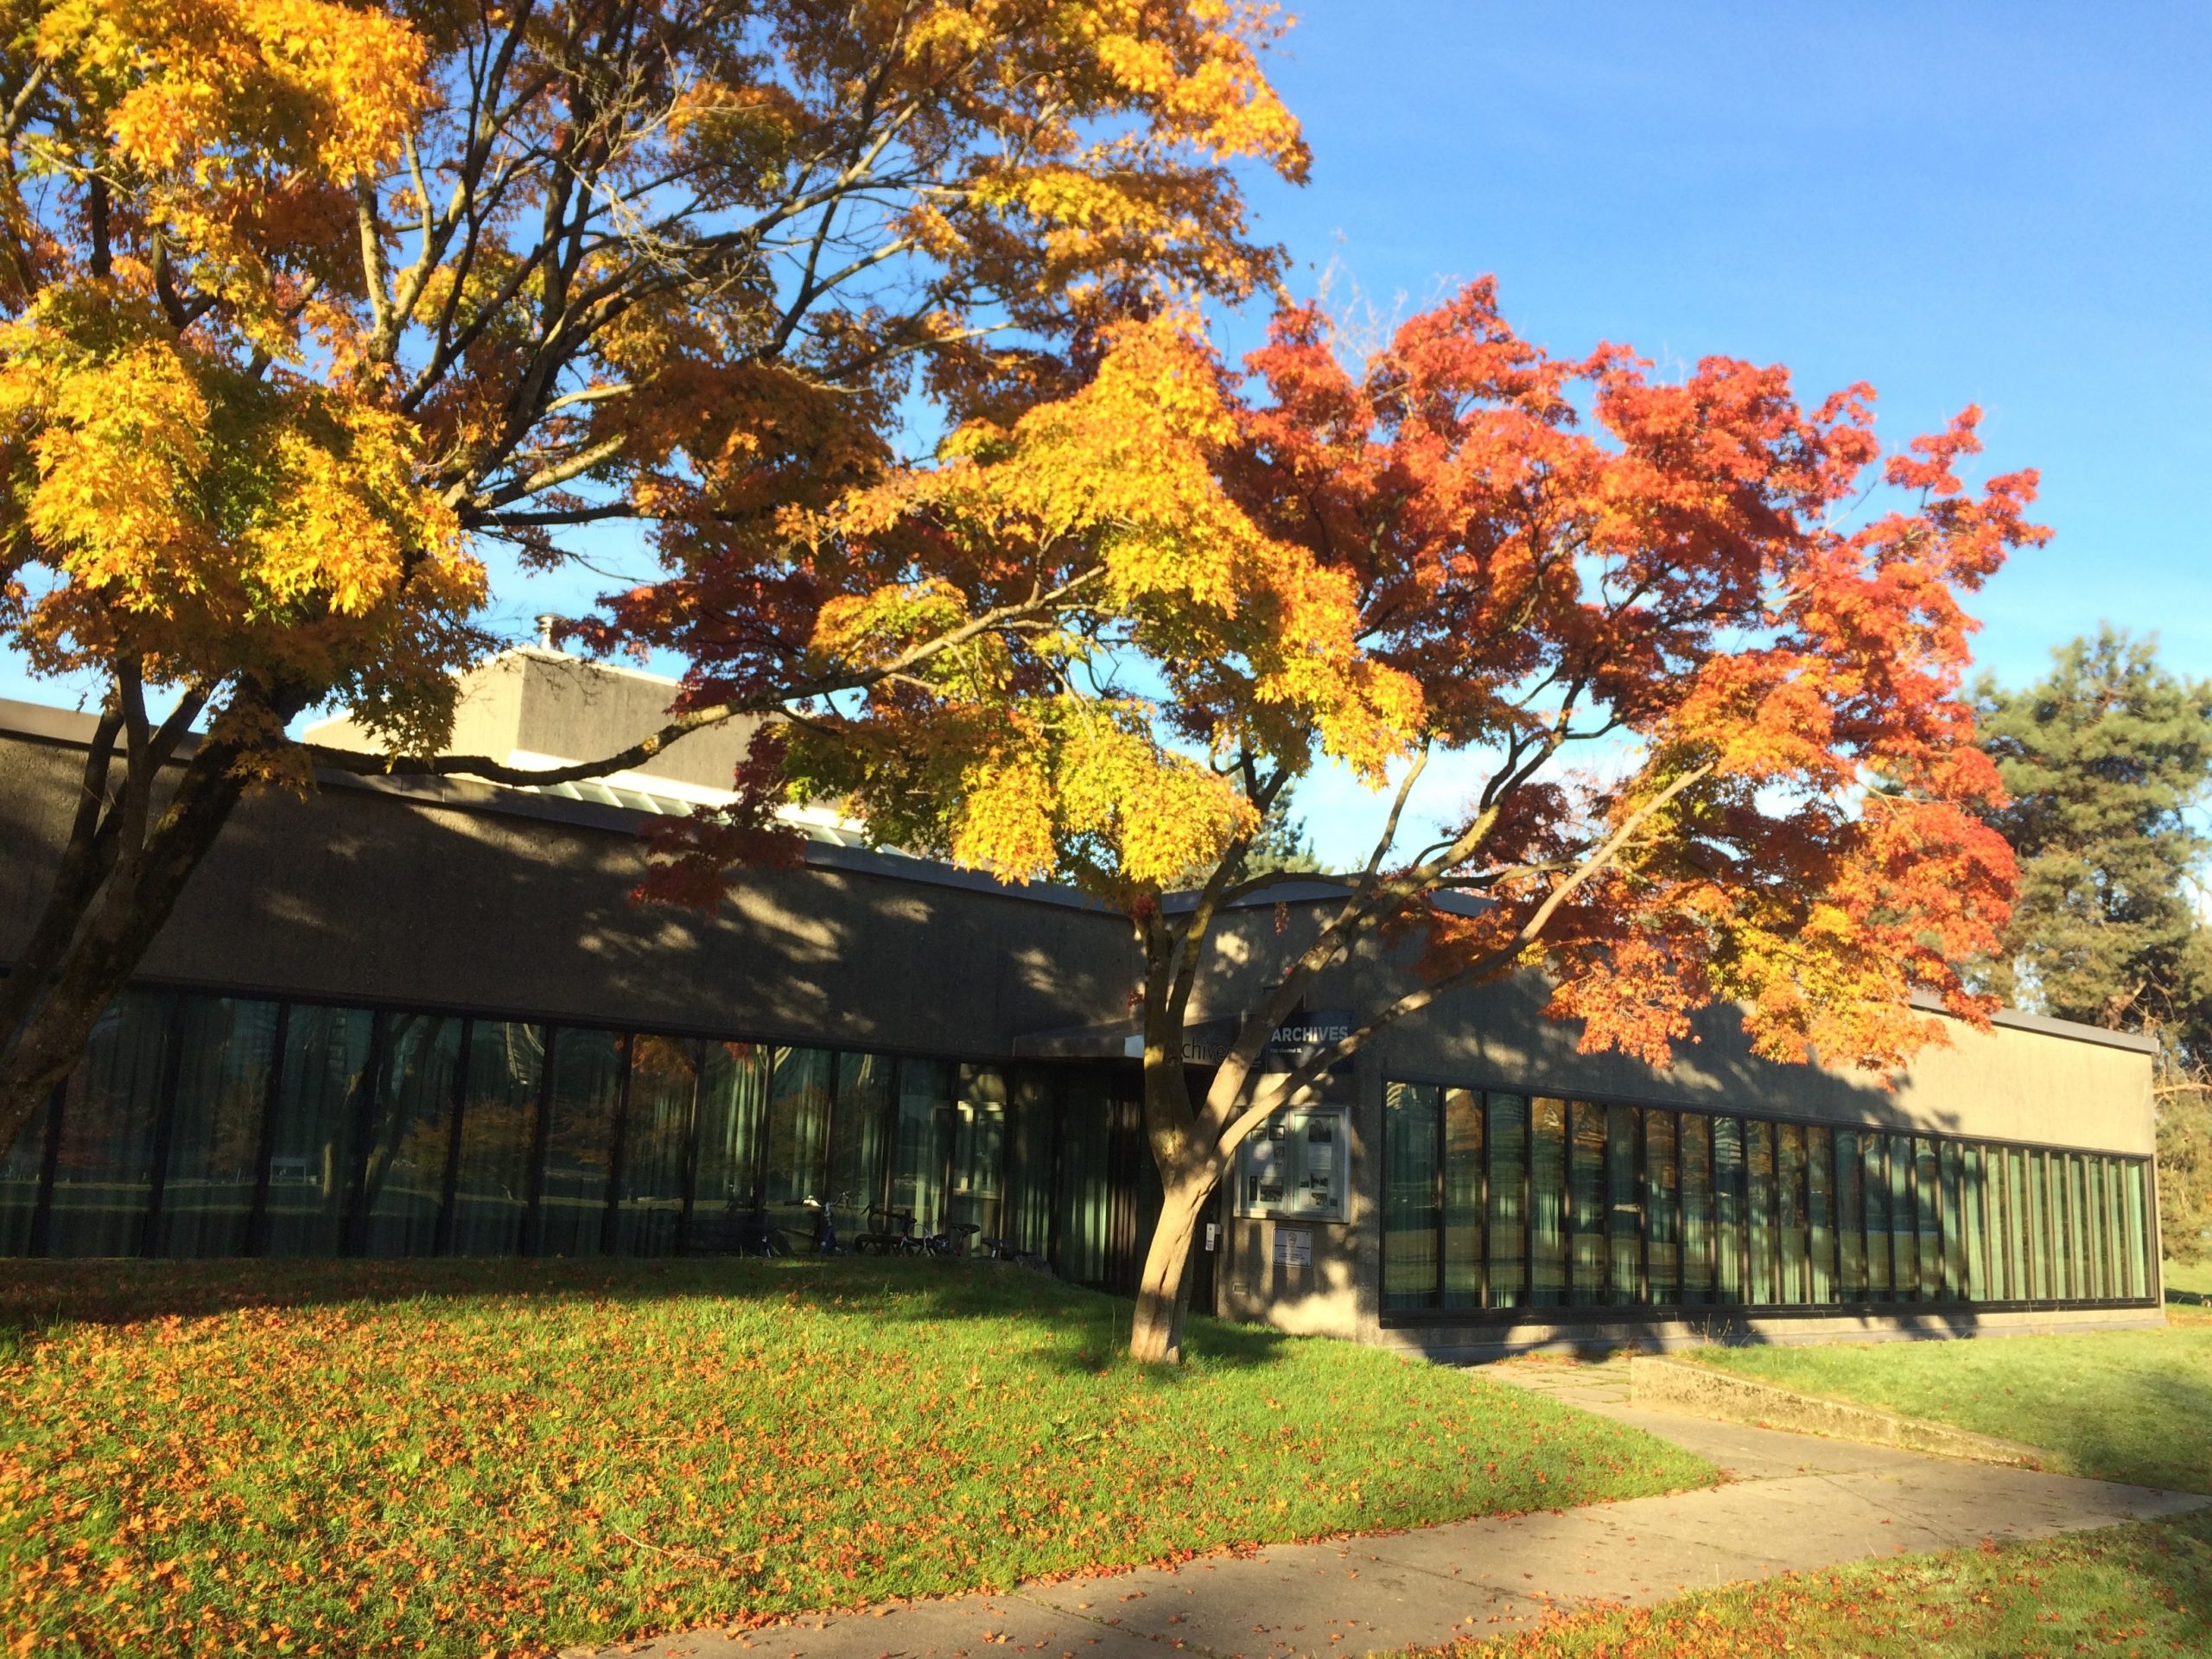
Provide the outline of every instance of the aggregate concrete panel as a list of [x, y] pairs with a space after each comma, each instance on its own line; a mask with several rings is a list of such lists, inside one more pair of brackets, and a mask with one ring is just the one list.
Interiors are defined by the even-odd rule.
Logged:
[[[631, 894], [646, 869], [642, 817], [601, 810], [594, 823], [531, 814], [536, 798], [460, 784], [408, 793], [334, 783], [304, 799], [277, 791], [248, 799], [195, 875], [143, 963], [148, 977], [222, 988], [697, 1030], [704, 1033], [988, 1057], [1009, 1053], [1015, 1033], [1122, 1014], [1132, 969], [1126, 923], [1107, 913], [944, 880], [903, 880], [881, 869], [827, 865], [748, 873], [715, 914], [634, 902]], [[79, 752], [0, 737], [0, 953], [4, 961], [29, 931], [60, 848]]]

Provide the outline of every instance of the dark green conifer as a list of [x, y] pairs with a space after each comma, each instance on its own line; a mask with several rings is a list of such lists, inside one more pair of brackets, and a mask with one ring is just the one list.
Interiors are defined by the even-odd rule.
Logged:
[[2013, 1004], [2111, 1029], [2147, 1032], [2159, 1038], [2161, 1196], [2168, 1251], [2185, 1258], [2212, 1248], [2212, 1117], [2206, 1086], [2212, 1079], [2212, 934], [2202, 912], [2202, 870], [2212, 844], [2198, 825], [2212, 772], [2212, 681], [2191, 681], [2159, 664], [2153, 640], [2133, 639], [2107, 626], [2056, 651], [2053, 671], [2033, 687], [2007, 692], [1986, 678], [1976, 690], [1985, 748], [1996, 760], [2012, 802], [1993, 817], [2019, 856], [2022, 882], [2003, 960], [1986, 965], [1988, 986]]

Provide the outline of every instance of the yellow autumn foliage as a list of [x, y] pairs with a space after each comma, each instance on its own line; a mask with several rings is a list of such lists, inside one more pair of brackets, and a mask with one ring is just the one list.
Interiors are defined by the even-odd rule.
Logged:
[[0, 473], [22, 509], [6, 534], [6, 565], [19, 569], [34, 555], [59, 579], [35, 601], [19, 592], [9, 618], [37, 669], [58, 674], [130, 657], [167, 681], [217, 681], [244, 665], [267, 677], [357, 687], [405, 744], [435, 745], [449, 718], [448, 675], [473, 643], [457, 622], [482, 601], [484, 569], [465, 549], [453, 511], [416, 482], [420, 462], [409, 424], [367, 399], [288, 375], [253, 381], [167, 330], [152, 308], [99, 283], [48, 289], [22, 317], [0, 327]]
[[[817, 524], [817, 542], [846, 550], [904, 546], [921, 535], [960, 549], [976, 585], [965, 592], [944, 575], [825, 607], [817, 646], [887, 660], [947, 620], [985, 607], [997, 593], [1066, 588], [1058, 627], [1031, 627], [1015, 652], [997, 635], [929, 658], [828, 745], [801, 744], [796, 765], [812, 786], [844, 798], [884, 836], [1015, 877], [1073, 879], [1116, 893], [1167, 886], [1210, 864], [1257, 819], [1241, 790], [1206, 758], [1249, 752], [1301, 768], [1323, 753], [1377, 780], [1418, 734], [1425, 704], [1415, 682], [1361, 652], [1351, 580], [1257, 527], [1224, 490], [1216, 462], [1237, 434], [1222, 372], [1189, 316], [1119, 327], [1090, 382], [1071, 396], [1033, 408], [1009, 428], [975, 422], [946, 442], [940, 462], [851, 495]], [[1083, 690], [1135, 664], [1160, 683], [1160, 697]]]

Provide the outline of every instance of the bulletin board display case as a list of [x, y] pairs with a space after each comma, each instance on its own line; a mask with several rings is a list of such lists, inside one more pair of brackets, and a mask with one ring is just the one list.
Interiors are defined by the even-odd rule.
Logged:
[[1313, 1106], [1285, 1110], [1271, 1116], [1247, 1137], [1238, 1150], [1234, 1211], [1239, 1217], [1326, 1221], [1346, 1220], [1347, 1167], [1349, 1160], [1348, 1109], [1343, 1106]]

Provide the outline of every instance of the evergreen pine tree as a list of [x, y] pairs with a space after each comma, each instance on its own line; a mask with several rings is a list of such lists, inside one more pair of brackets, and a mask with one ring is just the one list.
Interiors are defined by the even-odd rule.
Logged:
[[2020, 859], [2021, 885], [2003, 959], [1986, 965], [1989, 987], [2014, 1004], [2110, 1029], [2152, 1033], [2160, 1039], [2161, 1202], [2168, 1251], [2184, 1259], [2212, 1249], [2212, 1116], [2205, 1086], [2212, 1076], [2212, 933], [2200, 911], [2198, 875], [2212, 844], [2193, 821], [2212, 781], [2212, 681], [2190, 681], [2160, 664], [2153, 640], [2137, 640], [2108, 626], [2056, 651], [2053, 671], [2037, 684], [2015, 693], [1985, 679], [1976, 690], [1985, 747], [1996, 761], [2012, 800], [1993, 817]]

